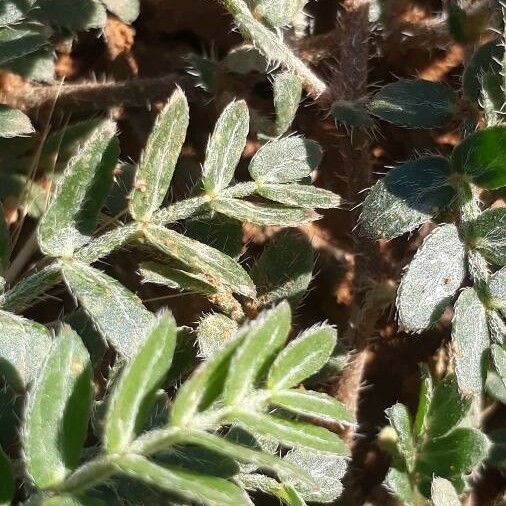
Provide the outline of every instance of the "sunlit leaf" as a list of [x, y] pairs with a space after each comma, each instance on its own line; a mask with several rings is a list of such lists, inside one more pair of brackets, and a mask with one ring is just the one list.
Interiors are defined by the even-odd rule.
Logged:
[[391, 425], [395, 430], [397, 434], [397, 438], [396, 445], [399, 452], [405, 460], [407, 465], [408, 471], [412, 471], [415, 463], [416, 453], [413, 437], [412, 428], [412, 421], [410, 415], [406, 406], [400, 403], [397, 403], [385, 411]]
[[294, 207], [300, 207], [308, 209], [326, 209], [339, 207], [342, 202], [340, 196], [330, 191], [310, 185], [304, 185], [295, 183], [287, 184], [266, 183], [259, 186], [257, 191], [262, 196], [270, 200]]
[[475, 246], [483, 255], [487, 260], [501, 267], [506, 265], [506, 207], [500, 208], [490, 208], [485, 210], [472, 222], [471, 227]]
[[139, 0], [102, 0], [108, 10], [117, 16], [123, 21], [128, 24], [130, 24], [137, 19], [140, 9], [140, 5]]
[[283, 72], [275, 75], [273, 83], [274, 99], [274, 103], [276, 114], [276, 134], [279, 136], [283, 135], [290, 127], [295, 117], [301, 99], [302, 89], [302, 84], [299, 78], [291, 72]]
[[437, 477], [433, 479], [431, 487], [431, 497], [433, 506], [460, 506], [461, 504], [457, 493], [451, 482], [443, 478]]
[[34, 132], [34, 129], [29, 118], [23, 112], [4, 105], [0, 105], [0, 137], [11, 137], [30, 134]]

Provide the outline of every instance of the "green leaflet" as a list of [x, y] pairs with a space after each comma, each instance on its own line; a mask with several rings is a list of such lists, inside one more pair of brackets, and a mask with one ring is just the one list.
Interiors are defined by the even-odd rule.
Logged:
[[45, 47], [44, 47], [28, 55], [10, 61], [2, 65], [3, 68], [21, 76], [26, 80], [30, 80], [48, 83], [52, 83], [54, 80], [55, 69], [54, 64], [54, 57], [52, 51]]
[[461, 504], [457, 493], [451, 482], [443, 478], [437, 477], [433, 479], [431, 487], [431, 497], [433, 506], [460, 506]]
[[282, 489], [277, 495], [281, 500], [284, 503], [289, 506], [308, 506], [304, 500], [297, 490], [291, 486], [286, 484], [282, 486]]
[[417, 471], [427, 476], [439, 476], [445, 478], [451, 478], [470, 471], [477, 465], [486, 458], [490, 447], [490, 443], [486, 436], [482, 432], [477, 429], [467, 428], [458, 428], [445, 436], [429, 440], [424, 444], [419, 453], [417, 464]]
[[296, 386], [310, 376], [316, 373], [327, 363], [336, 345], [337, 339], [337, 332], [331, 327], [327, 325], [316, 326], [303, 332], [299, 337], [291, 341], [278, 355], [271, 366], [268, 374], [267, 387], [271, 390], [276, 390], [287, 389]]
[[138, 166], [134, 187], [129, 206], [133, 218], [139, 221], [149, 221], [153, 213], [160, 207], [169, 188], [180, 152], [184, 142], [189, 121], [189, 106], [183, 91], [178, 87], [162, 111], [158, 116]]
[[324, 453], [329, 453], [344, 456], [350, 454], [343, 441], [334, 433], [324, 428], [298, 421], [288, 420], [281, 418], [252, 412], [234, 411], [230, 421], [236, 423], [244, 429], [260, 435], [275, 439], [285, 445], [296, 447], [301, 447]]
[[427, 414], [430, 408], [430, 405], [433, 393], [433, 381], [430, 372], [426, 366], [423, 366], [421, 373], [422, 375], [417, 409], [413, 427], [414, 436], [418, 437], [424, 434], [427, 428]]
[[291, 325], [291, 311], [288, 303], [283, 302], [272, 310], [266, 311], [246, 328], [246, 336], [232, 359], [224, 390], [224, 402], [229, 405], [240, 404], [245, 397], [253, 389], [255, 381], [262, 369], [283, 345], [287, 338]]
[[106, 198], [112, 183], [113, 172], [119, 152], [117, 141], [114, 137], [116, 130], [116, 126], [112, 121], [106, 120], [101, 123], [82, 143], [76, 155], [70, 160], [62, 177], [59, 181], [47, 209], [40, 222], [38, 231], [39, 245], [44, 253], [53, 256], [72, 256], [75, 250], [88, 242], [94, 230], [98, 214]]
[[34, 0], [26, 0], [23, 2], [19, 2], [19, 0], [4, 0], [3, 4], [0, 10], [0, 25], [1, 27], [12, 24], [22, 19], [33, 4]]
[[6, 138], [30, 134], [34, 132], [34, 129], [29, 118], [25, 114], [18, 110], [4, 105], [0, 105], [0, 137], [6, 137]]
[[381, 88], [368, 103], [368, 109], [374, 115], [386, 121], [403, 126], [413, 128], [434, 128], [442, 126], [450, 119], [455, 110], [456, 97], [452, 89], [445, 84], [422, 80], [414, 80], [400, 79]]
[[295, 117], [301, 99], [302, 89], [302, 84], [299, 78], [291, 72], [282, 72], [275, 75], [273, 83], [274, 101], [274, 105], [276, 113], [276, 132], [277, 136], [283, 135], [290, 127]]
[[396, 304], [398, 309], [399, 325], [406, 331], [418, 332], [433, 325], [440, 317], [445, 308], [463, 282], [466, 275], [465, 256], [465, 248], [460, 240], [457, 228], [451, 224], [445, 224], [438, 227], [427, 236], [404, 274], [398, 290]]
[[103, 501], [98, 499], [80, 495], [79, 496], [69, 495], [63, 496], [54, 496], [43, 500], [40, 506], [104, 506], [107, 504]]
[[14, 479], [13, 472], [10, 460], [3, 450], [0, 445], [0, 480], [1, 484], [0, 489], [0, 506], [7, 506], [11, 505], [14, 498], [15, 492], [15, 483]]
[[171, 365], [176, 342], [176, 325], [173, 316], [167, 313], [160, 315], [157, 320], [146, 334], [147, 336], [135, 357], [128, 364], [122, 373], [121, 377], [111, 397], [107, 415], [104, 436], [104, 446], [109, 453], [120, 453], [124, 451], [136, 435], [142, 428], [152, 406], [153, 396], [165, 377]]
[[139, 298], [114, 279], [103, 273], [79, 261], [63, 262], [62, 267], [63, 277], [72, 294], [77, 298], [104, 338], [124, 357], [133, 357], [141, 344], [146, 328], [153, 320], [153, 315], [144, 307]]
[[440, 211], [451, 204], [456, 194], [449, 181], [450, 169], [447, 159], [437, 156], [427, 156], [406, 163], [389, 171], [386, 176], [377, 182], [371, 189], [364, 201], [360, 221], [361, 228], [367, 236], [376, 239], [391, 239], [410, 231], [429, 220]]
[[485, 308], [481, 302], [474, 288], [466, 288], [461, 293], [455, 305], [455, 312], [452, 324], [452, 342], [454, 350], [455, 368], [459, 388], [464, 395], [480, 393], [484, 387], [486, 364], [486, 357], [490, 339]]
[[117, 466], [128, 475], [149, 484], [172, 492], [186, 499], [211, 506], [232, 506], [253, 505], [246, 493], [233, 483], [218, 477], [206, 476], [202, 474], [176, 468], [164, 467], [158, 465], [141, 456], [135, 455], [125, 455]]
[[288, 227], [294, 227], [317, 220], [321, 217], [311, 209], [307, 209], [295, 207], [287, 207], [278, 204], [264, 203], [257, 203], [231, 198], [216, 198], [211, 203], [213, 209], [218, 212], [235, 219], [242, 221], [264, 226], [273, 226], [280, 225]]
[[270, 27], [279, 28], [291, 23], [299, 11], [304, 7], [308, 0], [254, 0], [253, 15], [261, 17]]
[[44, 46], [48, 44], [48, 38], [50, 35], [50, 30], [42, 25], [37, 23], [24, 23], [11, 26], [0, 28], [0, 65], [33, 53]]
[[491, 351], [493, 363], [501, 380], [506, 388], [506, 351], [500, 345], [492, 344]]
[[306, 473], [295, 465], [261, 449], [256, 449], [240, 444], [233, 442], [228, 439], [212, 434], [205, 432], [192, 431], [185, 439], [185, 441], [201, 446], [245, 463], [252, 464], [263, 469], [267, 469], [273, 472], [283, 474], [292, 478], [299, 476], [302, 482], [309, 480], [312, 484], [312, 481]]
[[4, 274], [8, 267], [11, 250], [10, 237], [9, 227], [6, 222], [4, 213], [1, 202], [0, 204], [0, 279]]
[[497, 126], [480, 130], [466, 138], [453, 150], [451, 157], [451, 163], [454, 170], [463, 174], [469, 175], [476, 184], [488, 189], [494, 189], [506, 186], [506, 172], [504, 168], [506, 165], [506, 126]]
[[0, 376], [4, 377], [13, 388], [18, 391], [24, 391], [36, 376], [51, 344], [51, 336], [47, 329], [42, 325], [24, 318], [5, 311], [0, 311], [0, 325], [2, 336], [0, 340]]
[[268, 73], [268, 63], [262, 54], [251, 44], [243, 44], [232, 49], [225, 57], [222, 62], [228, 71], [238, 74], [248, 74], [252, 72], [264, 73]]
[[139, 0], [102, 0], [102, 1], [109, 11], [116, 15], [123, 21], [128, 24], [130, 24], [137, 19], [139, 14], [140, 8]]
[[341, 495], [343, 488], [341, 481], [348, 467], [347, 460], [341, 456], [309, 451], [303, 448], [296, 448], [286, 454], [283, 460], [301, 468], [313, 478], [313, 483], [309, 484], [298, 477], [281, 472], [280, 477], [284, 484], [288, 484], [296, 490], [306, 502], [330, 503], [334, 501]]
[[207, 146], [206, 158], [203, 169], [202, 182], [207, 193], [212, 194], [218, 193], [229, 185], [233, 177], [236, 168], [246, 144], [246, 140], [249, 129], [249, 115], [247, 105], [243, 100], [238, 102], [231, 102], [222, 113]]
[[37, 4], [38, 10], [34, 13], [41, 21], [50, 25], [72, 31], [88, 30], [92, 28], [101, 28], [105, 26], [106, 22], [106, 11], [102, 4], [97, 0], [80, 0], [78, 3], [73, 0], [38, 0]]
[[416, 494], [411, 485], [410, 479], [408, 475], [404, 470], [398, 469], [392, 466], [389, 470], [384, 482], [384, 485], [392, 495], [401, 501], [404, 506], [415, 506]]
[[145, 283], [149, 283], [166, 286], [173, 289], [186, 290], [207, 295], [211, 295], [215, 294], [217, 290], [206, 280], [204, 274], [188, 272], [155, 262], [141, 262], [139, 271]]
[[172, 405], [170, 415], [170, 424], [174, 426], [184, 428], [189, 425], [203, 404], [211, 402], [220, 394], [227, 376], [232, 356], [241, 342], [244, 334], [236, 334], [236, 337], [219, 352], [214, 355], [199, 366], [179, 390]]
[[398, 438], [396, 444], [398, 450], [400, 454], [405, 460], [409, 472], [413, 470], [416, 456], [416, 452], [413, 440], [412, 423], [410, 415], [406, 406], [400, 403], [398, 403], [384, 411], [391, 425], [395, 429]]
[[218, 287], [222, 285], [228, 286], [235, 292], [251, 297], [255, 296], [255, 287], [245, 270], [234, 260], [216, 249], [194, 240], [176, 232], [157, 225], [149, 225], [144, 231], [146, 238], [151, 244], [164, 253], [180, 261], [195, 271], [204, 273], [210, 284]]
[[304, 185], [295, 183], [285, 184], [265, 184], [259, 185], [257, 192], [262, 196], [270, 200], [294, 207], [300, 207], [308, 209], [327, 209], [339, 207], [342, 202], [341, 197], [330, 191], [310, 185]]
[[471, 224], [472, 238], [476, 247], [488, 261], [501, 267], [506, 265], [506, 208], [490, 208], [483, 211]]
[[362, 101], [357, 101], [353, 102], [341, 100], [333, 103], [331, 110], [331, 114], [334, 118], [336, 125], [342, 124], [348, 127], [367, 129], [374, 127], [374, 121], [366, 107], [366, 103]]
[[257, 299], [260, 305], [264, 306], [283, 299], [287, 299], [294, 305], [298, 304], [306, 292], [312, 277], [314, 262], [313, 250], [306, 238], [291, 231], [282, 231], [269, 241], [258, 259], [253, 265], [250, 271], [250, 275], [254, 282], [258, 292]]
[[238, 328], [237, 322], [219, 313], [214, 313], [203, 317], [200, 321], [196, 331], [200, 354], [207, 359], [219, 352], [224, 346], [228, 342], [232, 339]]
[[250, 176], [258, 183], [285, 183], [297, 181], [309, 175], [320, 163], [322, 156], [322, 152], [320, 147], [315, 141], [309, 140], [296, 136], [290, 136], [267, 143], [258, 150], [251, 161], [249, 168]]
[[269, 403], [274, 406], [282, 408], [295, 413], [313, 418], [335, 422], [354, 422], [354, 416], [342, 403], [326, 394], [312, 391], [292, 390], [277, 390], [269, 396]]
[[490, 432], [488, 435], [491, 441], [492, 445], [490, 452], [487, 459], [487, 464], [492, 467], [500, 469], [506, 469], [506, 429], [498, 429]]
[[78, 335], [69, 326], [63, 326], [59, 336], [54, 340], [47, 358], [28, 396], [24, 419], [23, 436], [22, 440], [26, 464], [29, 475], [37, 486], [44, 489], [61, 483], [69, 472], [77, 466], [86, 436], [92, 397], [92, 376], [89, 356]]
[[472, 398], [463, 396], [459, 391], [455, 375], [450, 375], [438, 382], [434, 389], [426, 420], [426, 426], [429, 437], [433, 438], [443, 436], [458, 425], [466, 416], [469, 412], [472, 402]]
[[488, 284], [490, 295], [492, 298], [491, 305], [499, 310], [506, 318], [506, 267], [504, 267], [498, 271], [494, 273], [489, 277]]

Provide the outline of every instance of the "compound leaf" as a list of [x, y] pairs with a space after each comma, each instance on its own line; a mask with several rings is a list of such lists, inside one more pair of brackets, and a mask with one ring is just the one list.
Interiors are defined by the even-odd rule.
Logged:
[[104, 436], [104, 446], [109, 453], [119, 453], [123, 451], [141, 429], [152, 406], [153, 397], [168, 371], [171, 365], [176, 342], [176, 325], [173, 317], [168, 313], [162, 313], [146, 334], [147, 336], [135, 357], [128, 363], [121, 376], [110, 399], [107, 415]]
[[310, 417], [313, 419], [320, 419], [325, 421], [340, 422], [354, 422], [354, 416], [342, 403], [327, 394], [318, 392], [291, 389], [287, 390], [277, 390], [271, 393], [269, 397], [269, 402], [274, 406], [279, 407], [298, 414]]
[[327, 209], [339, 207], [342, 202], [341, 197], [330, 191], [310, 185], [305, 185], [294, 183], [284, 184], [266, 183], [258, 186], [257, 192], [265, 198], [288, 206], [301, 207], [307, 209]]
[[391, 239], [410, 231], [429, 220], [441, 210], [449, 205], [455, 197], [455, 191], [451, 186], [449, 182], [450, 167], [447, 159], [436, 156], [427, 156], [406, 163], [389, 171], [386, 176], [377, 182], [371, 189], [364, 202], [360, 219], [361, 228], [366, 235], [374, 239]]
[[2, 337], [0, 341], [0, 373], [14, 389], [21, 391], [25, 390], [27, 386], [36, 376], [51, 344], [51, 335], [43, 325], [5, 311], [0, 311], [0, 324], [2, 331]]
[[273, 82], [274, 100], [274, 104], [276, 113], [276, 134], [279, 136], [283, 135], [290, 127], [295, 117], [301, 99], [302, 89], [302, 84], [299, 78], [294, 74], [290, 72], [277, 73]]
[[251, 161], [249, 168], [250, 175], [257, 183], [287, 183], [299, 180], [309, 175], [320, 163], [322, 156], [322, 152], [319, 144], [314, 141], [305, 139], [298, 136], [292, 136], [268, 142], [258, 150]]
[[28, 473], [36, 485], [41, 488], [51, 487], [62, 482], [70, 470], [76, 467], [79, 461], [83, 445], [86, 437], [92, 398], [92, 369], [88, 353], [78, 335], [69, 326], [63, 326], [59, 336], [54, 340], [46, 360], [39, 373], [28, 396], [23, 429], [23, 446]]
[[214, 131], [208, 143], [202, 178], [203, 186], [207, 193], [216, 194], [228, 186], [231, 181], [244, 149], [249, 128], [249, 113], [245, 101], [239, 101], [230, 103], [221, 114]]
[[255, 288], [251, 279], [238, 262], [216, 249], [161, 226], [149, 225], [144, 231], [146, 238], [151, 244], [164, 253], [178, 260], [192, 269], [205, 275], [209, 284], [217, 287], [224, 285], [236, 292], [251, 297], [255, 296]]
[[139, 455], [125, 455], [117, 465], [123, 472], [132, 477], [153, 486], [167, 490], [192, 501], [211, 506], [249, 506], [253, 504], [245, 492], [236, 485], [222, 478], [209, 476], [199, 473], [171, 467], [160, 466]]
[[497, 126], [480, 130], [466, 138], [453, 150], [451, 157], [451, 162], [454, 169], [458, 172], [471, 176], [475, 183], [487, 189], [494, 189], [506, 186], [506, 172], [504, 168], [506, 165], [506, 126]]
[[297, 338], [291, 341], [278, 355], [271, 366], [268, 374], [267, 387], [272, 390], [288, 389], [297, 385], [305, 379], [319, 371], [328, 361], [336, 345], [337, 339], [337, 334], [335, 329], [327, 325], [323, 325], [314, 327], [305, 331]]
[[399, 322], [402, 328], [408, 331], [418, 332], [434, 324], [440, 317], [445, 308], [463, 282], [466, 275], [465, 258], [465, 248], [460, 240], [458, 230], [454, 225], [446, 224], [438, 227], [426, 237], [422, 245], [411, 262], [400, 283], [397, 296], [397, 303]]
[[324, 453], [330, 453], [344, 456], [350, 454], [344, 443], [336, 434], [322, 427], [299, 421], [295, 421], [269, 415], [251, 412], [234, 411], [230, 421], [236, 423], [246, 430], [269, 438], [273, 438], [283, 444], [295, 447], [301, 447]]
[[146, 329], [153, 320], [153, 315], [144, 307], [139, 298], [114, 279], [86, 264], [78, 261], [62, 263], [62, 272], [65, 282], [71, 292], [79, 301], [105, 339], [122, 355], [126, 357], [133, 357], [141, 344]]
[[52, 256], [71, 256], [74, 250], [88, 242], [94, 230], [98, 214], [106, 198], [112, 183], [113, 170], [117, 162], [118, 152], [117, 140], [114, 136], [116, 131], [116, 126], [113, 121], [106, 120], [101, 123], [83, 142], [74, 157], [70, 160], [64, 173], [55, 190], [47, 209], [40, 222], [38, 232], [39, 243], [43, 252]]
[[413, 128], [434, 128], [443, 126], [451, 117], [455, 110], [456, 97], [452, 89], [445, 84], [422, 80], [413, 80], [401, 79], [383, 87], [368, 103], [368, 109], [374, 115], [386, 121], [403, 126]]
[[485, 210], [472, 222], [471, 227], [475, 247], [479, 250], [488, 261], [501, 267], [506, 265], [506, 207], [502, 208], [490, 208]]
[[211, 205], [214, 210], [225, 215], [242, 221], [264, 226], [278, 226], [295, 227], [313, 221], [317, 220], [321, 217], [311, 209], [307, 209], [296, 207], [287, 207], [279, 204], [269, 203], [257, 203], [231, 198], [217, 198], [212, 201]]
[[276, 307], [263, 313], [247, 328], [247, 332], [243, 342], [239, 347], [232, 360], [224, 391], [224, 400], [226, 404], [231, 405], [239, 403], [252, 390], [257, 377], [267, 362], [275, 355], [285, 342], [291, 326], [291, 310], [287, 302], [283, 302]]
[[466, 288], [461, 293], [455, 305], [455, 312], [452, 324], [452, 341], [455, 357], [455, 370], [459, 387], [462, 393], [466, 395], [478, 393], [482, 391], [485, 382], [486, 357], [490, 339], [488, 330], [486, 310], [479, 298], [474, 288]]
[[34, 132], [34, 129], [29, 118], [22, 112], [16, 109], [4, 105], [0, 105], [0, 137], [7, 138], [17, 136], [30, 134]]
[[152, 215], [161, 205], [170, 185], [179, 155], [184, 142], [189, 121], [189, 106], [183, 91], [178, 88], [172, 95], [165, 107], [158, 116], [141, 158], [137, 171], [134, 189], [130, 202], [130, 211], [135, 220], [148, 221]]

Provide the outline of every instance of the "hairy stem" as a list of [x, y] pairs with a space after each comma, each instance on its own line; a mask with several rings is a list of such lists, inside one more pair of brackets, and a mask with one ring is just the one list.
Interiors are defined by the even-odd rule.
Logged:
[[220, 2], [233, 17], [239, 29], [245, 38], [251, 41], [264, 56], [270, 61], [274, 61], [282, 65], [284, 68], [293, 72], [300, 78], [307, 93], [315, 100], [324, 100], [327, 90], [327, 85], [299, 58], [292, 51], [278, 36], [267, 28], [259, 21], [254, 17], [247, 5], [243, 0], [219, 0]]

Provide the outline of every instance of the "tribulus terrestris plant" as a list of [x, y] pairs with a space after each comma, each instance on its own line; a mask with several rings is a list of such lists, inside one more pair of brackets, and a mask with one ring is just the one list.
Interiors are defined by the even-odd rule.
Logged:
[[[0, 504], [198, 504], [221, 505], [262, 504], [266, 494], [292, 506], [310, 503], [436, 505], [458, 505], [467, 495], [480, 502], [477, 485], [491, 469], [505, 470], [503, 405], [506, 401], [506, 217], [503, 194], [506, 183], [506, 98], [505, 7], [499, 2], [443, 2], [440, 15], [421, 25], [405, 26], [396, 1], [343, 0], [335, 34], [316, 34], [320, 4], [303, 0], [219, 0], [243, 41], [221, 51], [184, 54], [184, 73], [131, 81], [51, 85], [59, 71], [53, 62], [69, 56], [85, 30], [115, 38], [109, 24], [118, 22], [126, 34], [139, 15], [139, 1], [8, 0], [0, 8], [0, 67], [31, 82], [23, 92], [4, 93], [0, 110], [0, 195], [4, 209], [0, 225]], [[344, 253], [331, 246], [333, 262], [353, 258], [346, 275], [351, 302], [344, 323], [330, 311], [344, 328], [338, 343], [336, 327], [312, 315], [307, 329], [291, 334], [292, 318], [304, 312], [315, 264], [314, 246], [325, 242], [312, 224], [321, 217], [316, 211], [340, 208], [351, 222]], [[374, 356], [383, 336], [393, 332], [410, 341], [438, 335], [439, 352], [420, 353], [416, 393], [410, 400], [399, 385], [380, 422], [374, 416]], [[400, 32], [402, 45], [434, 49], [459, 48], [464, 69], [457, 86], [408, 74], [383, 86], [367, 87], [371, 53], [381, 59]], [[119, 151], [125, 107], [164, 99], [137, 164]], [[373, 155], [388, 136], [409, 128], [413, 155], [373, 182]], [[191, 108], [214, 103], [220, 113], [206, 146], [186, 165]], [[297, 133], [301, 100], [316, 104], [320, 126], [334, 141], [324, 146]], [[368, 451], [386, 453], [391, 463], [376, 476], [382, 490], [371, 495], [360, 485]], [[315, 185], [326, 149], [346, 168], [330, 186], [344, 196]], [[186, 296], [201, 301], [195, 321], [175, 321], [170, 298]], [[56, 320], [42, 325], [38, 305], [63, 291], [68, 295]], [[452, 146], [418, 152], [424, 130], [434, 137], [450, 132]], [[60, 109], [76, 112], [78, 119], [52, 130], [50, 122]], [[143, 301], [134, 292], [132, 278], [163, 296]], [[260, 236], [263, 248], [254, 254], [245, 241]], [[407, 242], [414, 254], [394, 259]], [[186, 193], [176, 189], [184, 168]], [[324, 257], [317, 266], [335, 275]], [[151, 312], [149, 302], [170, 301]], [[128, 67], [137, 71], [131, 51]], [[106, 117], [89, 112], [108, 110]]]

